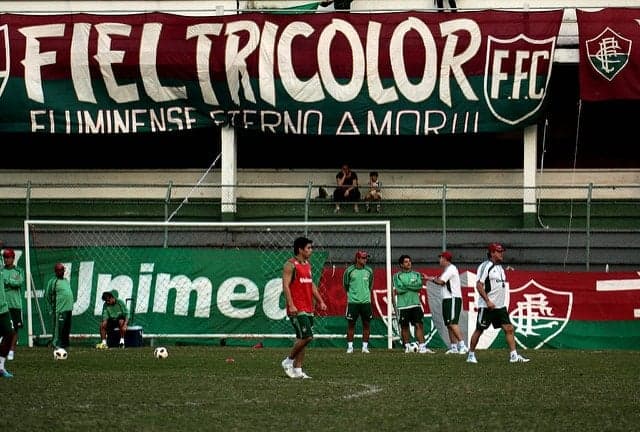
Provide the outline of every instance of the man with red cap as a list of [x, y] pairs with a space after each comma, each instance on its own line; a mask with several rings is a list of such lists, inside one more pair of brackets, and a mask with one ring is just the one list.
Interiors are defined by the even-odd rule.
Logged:
[[448, 334], [450, 343], [450, 349], [445, 352], [445, 354], [466, 354], [468, 351], [458, 323], [462, 307], [462, 298], [460, 278], [458, 268], [452, 263], [453, 255], [448, 251], [443, 251], [439, 256], [439, 263], [443, 270], [442, 274], [438, 277], [430, 277], [428, 280], [442, 287], [442, 314], [444, 323], [448, 330]]
[[74, 298], [69, 281], [64, 277], [65, 271], [65, 266], [61, 263], [56, 263], [54, 267], [55, 276], [50, 279], [47, 284], [45, 290], [45, 298], [47, 299], [54, 318], [54, 324], [53, 339], [52, 343], [54, 348], [68, 348], [71, 329], [71, 322]]
[[518, 354], [516, 350], [513, 324], [511, 324], [506, 302], [506, 295], [508, 290], [506, 276], [502, 265], [505, 249], [501, 243], [491, 243], [488, 247], [488, 259], [481, 263], [477, 271], [477, 279], [476, 288], [478, 295], [477, 301], [478, 309], [476, 328], [471, 338], [467, 362], [472, 363], [477, 363], [475, 350], [480, 337], [484, 331], [491, 325], [495, 328], [502, 328], [505, 333], [505, 338], [510, 350], [510, 363], [528, 362], [530, 360]]
[[348, 323], [347, 330], [347, 354], [353, 353], [353, 344], [356, 322], [359, 316], [362, 321], [362, 353], [369, 354], [368, 344], [370, 335], [370, 322], [372, 318], [371, 296], [374, 274], [372, 269], [367, 264], [368, 254], [365, 250], [356, 251], [355, 258], [355, 263], [348, 267], [343, 275], [343, 286], [347, 294], [347, 311], [345, 317]]
[[19, 329], [23, 328], [22, 311], [23, 289], [25, 280], [24, 271], [20, 268], [15, 266], [15, 250], [8, 248], [2, 252], [4, 264], [2, 271], [6, 299], [15, 331], [14, 336], [11, 342], [11, 347], [6, 360], [13, 360], [17, 342]]

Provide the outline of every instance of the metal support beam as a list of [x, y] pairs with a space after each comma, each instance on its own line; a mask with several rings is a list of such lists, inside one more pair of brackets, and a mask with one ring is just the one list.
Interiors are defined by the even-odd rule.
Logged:
[[524, 131], [523, 184], [523, 227], [535, 227], [536, 215], [537, 208], [536, 203], [536, 184], [537, 162], [537, 125], [526, 127]]

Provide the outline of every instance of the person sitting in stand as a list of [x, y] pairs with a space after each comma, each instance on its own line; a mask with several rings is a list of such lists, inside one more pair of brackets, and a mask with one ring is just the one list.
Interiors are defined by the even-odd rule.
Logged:
[[337, 186], [334, 192], [333, 196], [335, 203], [335, 211], [336, 213], [340, 211], [340, 202], [354, 202], [354, 212], [359, 212], [358, 203], [361, 197], [358, 185], [358, 178], [357, 173], [351, 170], [348, 164], [344, 164], [341, 169], [336, 175], [336, 180]]
[[381, 207], [380, 202], [382, 198], [380, 188], [379, 175], [377, 171], [371, 171], [369, 174], [369, 180], [368, 187], [369, 185], [369, 190], [363, 199], [366, 201], [366, 210], [368, 213], [371, 209], [369, 204], [374, 201], [376, 202], [376, 211], [379, 212]]

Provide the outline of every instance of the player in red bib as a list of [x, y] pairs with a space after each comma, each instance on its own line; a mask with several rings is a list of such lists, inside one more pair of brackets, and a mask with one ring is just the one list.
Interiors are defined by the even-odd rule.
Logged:
[[283, 290], [285, 297], [287, 313], [296, 333], [296, 341], [288, 357], [283, 360], [281, 364], [286, 374], [291, 378], [312, 378], [302, 370], [306, 346], [313, 340], [314, 297], [320, 310], [326, 310], [327, 308], [312, 278], [312, 271], [309, 259], [313, 252], [312, 240], [300, 236], [294, 240], [294, 257], [285, 262], [283, 270]]

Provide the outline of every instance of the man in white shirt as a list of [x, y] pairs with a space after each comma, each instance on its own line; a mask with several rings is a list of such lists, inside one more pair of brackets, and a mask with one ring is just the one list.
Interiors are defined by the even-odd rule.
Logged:
[[482, 262], [478, 268], [476, 288], [478, 295], [478, 311], [476, 329], [471, 337], [467, 363], [477, 363], [475, 349], [482, 333], [491, 325], [495, 328], [501, 327], [504, 331], [506, 341], [510, 350], [510, 363], [526, 362], [530, 360], [517, 353], [515, 345], [514, 328], [510, 321], [506, 303], [506, 276], [502, 264], [505, 248], [499, 243], [491, 243], [488, 247], [488, 259]]
[[448, 330], [450, 348], [444, 354], [466, 354], [468, 350], [459, 326], [459, 320], [462, 307], [462, 298], [460, 278], [458, 268], [452, 263], [453, 255], [448, 251], [444, 251], [439, 255], [440, 265], [443, 269], [442, 274], [438, 277], [432, 277], [428, 279], [432, 282], [442, 287], [442, 313], [444, 323]]

